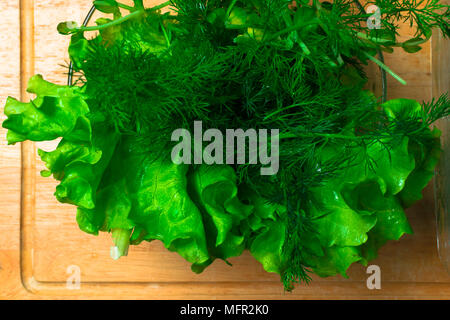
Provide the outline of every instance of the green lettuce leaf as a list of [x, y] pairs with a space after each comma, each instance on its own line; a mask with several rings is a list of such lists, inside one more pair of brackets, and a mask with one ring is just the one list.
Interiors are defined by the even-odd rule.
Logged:
[[352, 196], [357, 204], [359, 210], [374, 212], [377, 218], [377, 222], [374, 228], [368, 234], [368, 241], [362, 245], [361, 250], [363, 258], [362, 263], [367, 265], [368, 261], [375, 259], [378, 254], [378, 250], [389, 240], [399, 240], [405, 234], [412, 234], [412, 230], [400, 201], [397, 196], [384, 196], [376, 183], [369, 183], [360, 186]]
[[[373, 142], [367, 149], [368, 157], [359, 156], [366, 153], [362, 150], [355, 149], [356, 158], [351, 160], [346, 168], [340, 171], [321, 186], [311, 189], [311, 194], [308, 211], [315, 227], [319, 239], [325, 255], [311, 255], [308, 260], [313, 269], [318, 275], [331, 276], [337, 273], [345, 275], [345, 270], [354, 262], [375, 256], [364, 251], [365, 257], [361, 252], [361, 246], [365, 246], [366, 242], [383, 244], [390, 239], [397, 239], [404, 233], [410, 232], [402, 207], [398, 208], [399, 203], [396, 196], [405, 186], [406, 180], [414, 169], [415, 163], [413, 156], [409, 152], [408, 145], [409, 140], [406, 136], [400, 143], [386, 145], [384, 141]], [[338, 147], [331, 147], [324, 152], [322, 160], [326, 161], [341, 154]], [[379, 193], [377, 200], [381, 203], [376, 207], [363, 198], [359, 199], [364, 195], [368, 197], [377, 195], [375, 191]], [[383, 232], [384, 225], [390, 219], [396, 219], [397, 225], [392, 225], [391, 234]], [[367, 192], [366, 184], [373, 186], [375, 192]], [[378, 249], [379, 245], [372, 245], [373, 251]], [[392, 215], [387, 216], [387, 212]]]
[[99, 201], [101, 198], [102, 205], [95, 209], [84, 213], [92, 221], [96, 222], [100, 229], [107, 231], [111, 228], [121, 228], [125, 229], [135, 227], [131, 240], [135, 243], [144, 240], [160, 240], [169, 250], [177, 252], [188, 261], [194, 264], [203, 263], [209, 259], [201, 213], [190, 198], [187, 191], [187, 174], [188, 166], [173, 164], [169, 159], [157, 158], [149, 152], [143, 152], [139, 147], [139, 141], [130, 136], [121, 140], [107, 169], [99, 189]]
[[[234, 171], [231, 167], [224, 165], [202, 165], [195, 170], [189, 178], [190, 182], [189, 186], [192, 193], [192, 197], [198, 206], [202, 213], [208, 244], [208, 248], [212, 258], [209, 262], [210, 264], [214, 258], [219, 258], [227, 261], [228, 258], [242, 254], [245, 247], [245, 238], [240, 226], [241, 222], [243, 221], [251, 214], [253, 207], [249, 205], [245, 205], [238, 199], [238, 190], [236, 182], [237, 179]], [[197, 271], [201, 271], [204, 266], [198, 266]]]
[[187, 175], [188, 166], [174, 164], [169, 160], [154, 160], [150, 158], [144, 159], [141, 174], [141, 178], [134, 180], [139, 183], [134, 187], [136, 191], [136, 197], [134, 201], [136, 207], [130, 215], [130, 219], [136, 224], [144, 226], [146, 233], [145, 240], [156, 239], [161, 240], [169, 250], [176, 251], [188, 261], [194, 264], [201, 264], [209, 259], [201, 213], [189, 196], [187, 190]]
[[21, 102], [11, 97], [8, 97], [4, 111], [8, 118], [3, 122], [2, 126], [8, 130], [7, 136], [8, 144], [12, 144], [26, 140], [37, 141], [53, 140], [60, 137], [66, 137], [70, 138], [70, 134], [77, 125], [83, 126], [79, 122], [87, 122], [86, 115], [90, 110], [81, 91], [78, 87], [61, 86], [45, 81], [41, 75], [35, 75], [29, 80], [27, 92], [37, 94], [37, 98], [27, 103]]
[[[56, 189], [55, 195], [59, 202], [73, 204], [86, 209], [91, 209], [95, 207], [96, 203], [96, 193], [104, 172], [109, 162], [114, 151], [114, 147], [118, 140], [118, 135], [105, 125], [100, 124], [96, 124], [92, 133], [92, 137], [91, 141], [71, 141], [65, 138], [62, 139], [56, 150], [49, 152], [38, 150], [39, 154], [49, 170], [43, 172], [44, 177], [53, 174], [55, 178], [61, 182]], [[90, 228], [82, 228], [82, 230], [89, 230], [90, 234], [94, 231]]]
[[357, 246], [349, 246], [343, 247], [337, 246], [333, 246], [325, 249], [325, 254], [319, 257], [317, 256], [310, 256], [308, 261], [312, 268], [314, 272], [318, 275], [322, 277], [335, 276], [333, 275], [339, 274], [346, 278], [348, 278], [346, 271], [354, 262], [358, 262], [362, 259], [359, 247]]
[[330, 247], [335, 245], [343, 247], [348, 246], [357, 246], [362, 244], [367, 241], [367, 232], [374, 227], [377, 218], [369, 212], [358, 212], [352, 209], [345, 201], [343, 196], [337, 191], [338, 185], [330, 183], [318, 189], [313, 191], [316, 205], [311, 205], [310, 210], [311, 217], [316, 230], [319, 234], [321, 244], [325, 247]]
[[118, 182], [102, 189], [97, 193], [96, 200], [97, 205], [92, 209], [86, 209], [79, 206], [77, 213], [77, 221], [81, 230], [91, 234], [97, 235], [99, 231], [105, 231], [109, 232], [114, 229], [119, 229], [128, 230], [132, 229], [135, 225], [128, 217], [131, 210], [131, 201], [125, 185], [125, 180], [123, 179]]
[[366, 157], [364, 150], [355, 149], [354, 153], [359, 155], [341, 175], [342, 179], [338, 179], [337, 183], [343, 184], [347, 187], [356, 186], [368, 180], [372, 180], [377, 181], [383, 194], [387, 194], [394, 195], [399, 193], [405, 186], [406, 180], [415, 167], [415, 161], [413, 156], [408, 150], [409, 142], [408, 137], [403, 137], [399, 142], [393, 143], [381, 140], [373, 142], [368, 146], [367, 155]]
[[286, 258], [283, 253], [283, 247], [285, 242], [286, 232], [286, 208], [278, 204], [271, 203], [256, 193], [248, 186], [241, 186], [240, 195], [243, 201], [247, 202], [254, 208], [252, 212], [244, 222], [241, 229], [247, 237], [247, 248], [255, 259], [262, 264], [265, 271], [281, 274], [285, 268]]
[[45, 177], [53, 174], [55, 178], [61, 182], [56, 189], [55, 196], [60, 202], [73, 204], [85, 208], [95, 208], [95, 194], [103, 173], [112, 155], [117, 138], [116, 134], [100, 122], [93, 125], [91, 121], [91, 114], [85, 97], [80, 88], [56, 85], [46, 81], [39, 74], [31, 78], [28, 85], [28, 91], [37, 95], [36, 99], [28, 103], [23, 103], [9, 97], [5, 107], [5, 112], [8, 117], [3, 123], [3, 127], [8, 129], [7, 137], [10, 144], [25, 140], [40, 141], [62, 138], [56, 150], [49, 152], [38, 150], [39, 154], [49, 170], [41, 172]]
[[275, 221], [267, 220], [263, 228], [253, 236], [249, 249], [253, 257], [262, 264], [265, 271], [281, 274], [284, 270], [286, 261], [283, 255], [283, 246], [285, 241], [286, 231], [286, 226], [284, 222], [280, 220]]
[[422, 198], [422, 191], [428, 184], [431, 180], [434, 174], [434, 170], [440, 159], [441, 153], [440, 136], [440, 132], [436, 127], [435, 129], [429, 133], [431, 137], [429, 144], [425, 145], [412, 142], [409, 144], [409, 148], [415, 159], [416, 165], [414, 169], [408, 177], [406, 181], [405, 186], [399, 195], [400, 198], [404, 207], [409, 207]]
[[[410, 140], [408, 146], [408, 153], [414, 157], [415, 165], [414, 169], [407, 178], [404, 188], [400, 192], [399, 196], [404, 207], [409, 207], [414, 203], [422, 198], [422, 191], [433, 177], [435, 167], [439, 161], [441, 152], [440, 143], [440, 132], [436, 127], [432, 131], [425, 127], [421, 141]], [[388, 117], [396, 126], [398, 122], [406, 121], [408, 122], [415, 121], [420, 122], [424, 114], [422, 107], [417, 101], [409, 99], [394, 99], [383, 104], [382, 106]]]

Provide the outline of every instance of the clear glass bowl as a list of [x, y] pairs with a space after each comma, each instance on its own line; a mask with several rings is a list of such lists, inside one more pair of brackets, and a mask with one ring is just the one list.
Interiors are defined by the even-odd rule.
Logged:
[[[450, 275], [450, 215], [449, 211], [450, 205], [450, 118], [448, 117], [437, 122], [436, 126], [441, 130], [442, 134], [441, 138], [442, 152], [440, 162], [436, 170], [434, 182], [437, 234], [437, 242], [440, 259]], [[443, 38], [441, 32], [436, 32], [433, 36], [433, 96], [437, 97], [441, 94], [449, 91], [450, 85], [449, 79], [450, 71], [449, 65], [450, 55], [450, 40]]]

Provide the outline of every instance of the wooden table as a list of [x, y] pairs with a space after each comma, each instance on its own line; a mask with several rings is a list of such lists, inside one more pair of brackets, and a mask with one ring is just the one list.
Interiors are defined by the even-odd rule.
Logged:
[[[235, 265], [231, 268], [218, 260], [201, 275], [194, 275], [185, 261], [176, 254], [169, 252], [157, 241], [130, 248], [129, 256], [113, 262], [108, 255], [111, 242], [108, 233], [95, 237], [82, 233], [76, 225], [74, 208], [57, 202], [52, 195], [56, 184], [53, 179], [40, 177], [38, 173], [44, 166], [36, 155], [36, 145], [29, 143], [7, 147], [4, 128], [0, 130], [0, 299], [126, 298], [131, 299], [293, 299], [408, 299], [450, 299], [450, 278], [439, 261], [436, 245], [435, 224], [432, 186], [427, 187], [423, 200], [407, 211], [415, 234], [387, 244], [380, 252], [380, 257], [371, 263], [381, 267], [382, 285], [381, 290], [369, 290], [366, 285], [367, 273], [363, 266], [354, 264], [349, 271], [349, 280], [338, 277], [322, 279], [316, 277], [310, 286], [301, 285], [291, 293], [284, 292], [277, 276], [265, 273], [260, 265], [248, 254], [230, 260]], [[27, 80], [33, 73], [42, 73], [47, 80], [65, 84], [67, 68], [60, 64], [67, 64], [68, 58], [66, 51], [69, 38], [57, 34], [56, 27], [59, 21], [74, 20], [81, 21], [91, 5], [91, 1], [31, 0], [13, 0], [2, 3], [2, 19], [0, 23], [0, 59], [2, 66], [0, 73], [0, 104], [3, 108], [7, 95], [29, 99], [24, 91]], [[398, 50], [386, 59], [388, 64], [408, 82], [408, 86], [402, 86], [389, 77], [389, 98], [404, 97], [428, 101], [432, 94], [431, 44], [427, 44], [421, 52], [411, 55]], [[73, 290], [67, 288], [66, 281], [80, 270], [81, 288]], [[39, 148], [51, 149], [56, 143], [38, 143]], [[372, 89], [379, 90], [375, 82]], [[376, 71], [370, 75], [375, 78]], [[2, 111], [1, 120], [5, 118]]]

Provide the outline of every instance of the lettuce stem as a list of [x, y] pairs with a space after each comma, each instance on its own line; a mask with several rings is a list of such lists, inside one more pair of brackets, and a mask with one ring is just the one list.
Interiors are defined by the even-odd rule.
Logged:
[[118, 228], [116, 229], [112, 229], [112, 239], [114, 243], [114, 247], [111, 248], [111, 257], [115, 260], [116, 260], [123, 256], [127, 256], [130, 242], [130, 238], [132, 230], [132, 229], [127, 230], [125, 229]]

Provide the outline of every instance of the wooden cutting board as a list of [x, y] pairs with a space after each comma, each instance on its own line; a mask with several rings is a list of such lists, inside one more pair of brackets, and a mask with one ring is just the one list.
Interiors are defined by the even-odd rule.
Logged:
[[[368, 290], [366, 283], [368, 275], [364, 266], [354, 264], [349, 271], [349, 280], [338, 277], [323, 279], [315, 277], [309, 286], [300, 285], [291, 293], [285, 293], [276, 275], [265, 273], [260, 265], [248, 254], [232, 259], [233, 268], [218, 260], [201, 275], [192, 274], [188, 263], [174, 253], [168, 252], [158, 241], [130, 248], [129, 256], [114, 262], [109, 256], [111, 241], [108, 233], [96, 237], [80, 232], [75, 221], [75, 208], [58, 203], [53, 196], [56, 183], [53, 179], [40, 177], [39, 172], [45, 167], [36, 154], [36, 147], [51, 150], [56, 143], [6, 145], [6, 130], [0, 129], [0, 299], [86, 299], [97, 298], [152, 299], [337, 299], [427, 298], [450, 299], [450, 279], [439, 260], [437, 250], [432, 187], [426, 188], [424, 199], [407, 211], [415, 234], [386, 245], [372, 264], [381, 267], [381, 289]], [[0, 73], [0, 104], [2, 109], [8, 95], [29, 99], [24, 91], [28, 78], [35, 73], [41, 73], [48, 80], [62, 84], [66, 83], [68, 38], [57, 34], [56, 27], [60, 21], [71, 20], [82, 21], [92, 1], [30, 0], [10, 0], [3, 3], [0, 25], [0, 59], [2, 66]], [[389, 77], [389, 98], [408, 97], [421, 101], [430, 99], [432, 90], [431, 47], [427, 44], [421, 52], [411, 55], [399, 51], [386, 59], [388, 64], [409, 83], [403, 87]], [[80, 287], [70, 285], [78, 275], [81, 281]], [[378, 90], [378, 82], [373, 82], [373, 89]], [[371, 76], [377, 78], [377, 72], [371, 70]], [[1, 120], [6, 119], [1, 110]], [[154, 4], [162, 1], [147, 1]]]

